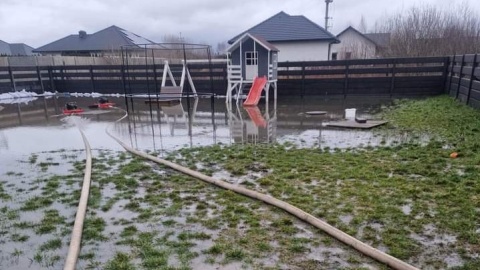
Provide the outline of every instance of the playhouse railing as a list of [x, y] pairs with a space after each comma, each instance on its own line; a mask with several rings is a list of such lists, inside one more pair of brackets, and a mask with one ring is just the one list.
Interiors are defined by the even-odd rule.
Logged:
[[273, 80], [273, 65], [271, 64], [269, 65], [268, 74], [268, 80]]
[[227, 70], [227, 74], [229, 82], [230, 81], [242, 81], [242, 70], [240, 65], [228, 65]]

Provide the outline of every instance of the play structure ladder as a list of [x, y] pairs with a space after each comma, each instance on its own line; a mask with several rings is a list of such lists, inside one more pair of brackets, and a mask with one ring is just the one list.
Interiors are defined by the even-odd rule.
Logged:
[[255, 77], [255, 78], [251, 87], [248, 95], [247, 98], [243, 104], [245, 106], [252, 106], [257, 105], [260, 99], [262, 91], [267, 83], [267, 79], [264, 75], [263, 77]]

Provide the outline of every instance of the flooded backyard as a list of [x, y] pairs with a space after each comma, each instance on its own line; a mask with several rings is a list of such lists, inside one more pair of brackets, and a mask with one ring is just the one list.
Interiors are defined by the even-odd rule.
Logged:
[[[457, 166], [444, 159], [431, 171], [425, 172], [422, 161], [401, 149], [403, 145], [423, 146], [430, 143], [430, 134], [395, 129], [388, 125], [370, 130], [346, 129], [327, 127], [327, 123], [343, 119], [346, 108], [356, 108], [359, 118], [377, 119], [384, 108], [393, 102], [388, 99], [335, 99], [313, 98], [283, 99], [247, 109], [237, 105], [227, 106], [224, 99], [205, 98], [185, 100], [180, 104], [148, 105], [144, 99], [127, 100], [134, 103], [126, 106], [124, 98], [109, 98], [119, 107], [106, 110], [88, 110], [82, 117], [81, 126], [93, 150], [93, 164], [92, 185], [79, 260], [77, 269], [383, 269], [388, 268], [366, 257], [318, 230], [270, 206], [209, 185], [161, 166], [143, 161], [124, 152], [123, 148], [105, 133], [106, 129], [132, 147], [155, 154], [217, 178], [286, 200], [373, 246], [422, 268], [437, 269], [462, 266], [477, 255], [477, 246], [466, 240], [462, 234], [454, 234], [449, 225], [437, 223], [436, 216], [451, 212], [428, 197], [414, 196], [415, 190], [428, 191], [430, 178], [443, 170], [445, 174], [458, 178]], [[83, 142], [77, 126], [69, 124], [61, 113], [65, 102], [74, 101], [84, 109], [97, 100], [89, 97], [57, 97], [1, 104], [0, 120], [0, 269], [61, 269], [66, 256], [82, 182], [85, 154]], [[473, 177], [478, 173], [469, 169], [462, 169], [462, 176]], [[326, 111], [326, 115], [307, 115], [312, 111]], [[129, 116], [116, 124], [125, 114], [128, 106]], [[438, 151], [450, 151], [442, 145]], [[363, 162], [367, 157], [372, 163]]]

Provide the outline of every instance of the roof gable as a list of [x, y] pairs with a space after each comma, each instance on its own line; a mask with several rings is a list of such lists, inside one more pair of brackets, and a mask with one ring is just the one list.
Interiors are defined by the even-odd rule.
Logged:
[[340, 38], [340, 37], [348, 32], [353, 32], [364, 39], [374, 44], [374, 45], [378, 45], [376, 43], [364, 34], [359, 31], [353, 27], [351, 26], [348, 27], [337, 35], [337, 38], [341, 39]]
[[231, 44], [246, 33], [249, 33], [256, 36], [262, 36], [267, 42], [282, 41], [295, 41], [318, 40], [325, 40], [336, 41], [336, 37], [332, 34], [302, 15], [292, 16], [282, 11], [275, 15], [232, 38], [229, 42]]
[[353, 27], [349, 26], [337, 35], [337, 38], [340, 38], [340, 36], [345, 34], [346, 32], [351, 31], [352, 31], [369, 41], [373, 43], [374, 45], [382, 47], [388, 46], [390, 35], [389, 33], [368, 33], [364, 34], [359, 31]]
[[137, 46], [141, 44], [152, 44], [152, 41], [114, 25], [92, 34], [86, 34], [83, 38], [78, 35], [70, 35], [58, 40], [38, 48], [33, 51], [35, 52], [51, 52], [74, 51], [97, 51], [120, 50], [122, 46]]
[[275, 46], [267, 41], [262, 37], [253, 35], [249, 33], [245, 33], [244, 35], [239, 38], [228, 48], [227, 47], [227, 52], [231, 52], [241, 45], [239, 44], [242, 43], [249, 38], [253, 39], [256, 42], [269, 51], [279, 51]]

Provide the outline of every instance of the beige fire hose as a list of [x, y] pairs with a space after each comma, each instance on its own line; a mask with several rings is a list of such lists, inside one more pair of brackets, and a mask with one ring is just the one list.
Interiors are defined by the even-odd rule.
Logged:
[[[404, 270], [417, 270], [419, 269], [409, 264], [383, 252], [370, 246], [351, 236], [323, 221], [300, 209], [290, 204], [268, 195], [263, 194], [255, 191], [220, 180], [214, 178], [174, 163], [148, 154], [137, 150], [125, 144], [118, 138], [113, 135], [106, 128], [106, 133], [120, 144], [124, 148], [131, 153], [152, 161], [156, 163], [164, 165], [183, 173], [199, 179], [205, 182], [210, 183], [225, 189], [233, 191], [251, 198], [256, 199], [277, 207], [310, 224], [317, 228], [322, 230], [333, 237], [366, 255], [395, 269]], [[127, 117], [127, 115], [116, 121], [118, 122]]]
[[86, 163], [83, 184], [74, 224], [72, 231], [72, 234], [68, 252], [64, 267], [64, 270], [74, 270], [75, 268], [78, 257], [80, 250], [83, 226], [86, 213], [89, 194], [91, 178], [92, 158], [91, 153], [91, 149], [88, 141], [84, 133], [80, 130], [84, 143], [86, 151]]

